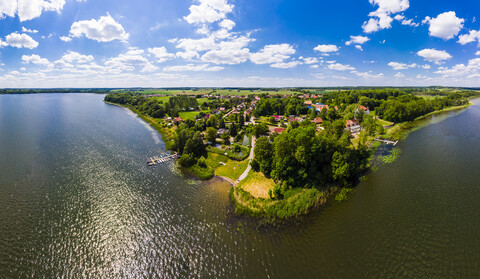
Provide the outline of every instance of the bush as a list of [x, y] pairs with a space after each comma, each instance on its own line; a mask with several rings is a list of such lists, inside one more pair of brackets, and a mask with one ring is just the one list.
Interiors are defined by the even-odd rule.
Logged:
[[187, 154], [183, 154], [180, 159], [179, 161], [182, 166], [185, 167], [189, 167], [193, 166], [196, 162], [196, 161], [193, 154], [191, 153]]
[[204, 168], [207, 167], [205, 156], [204, 158], [203, 155], [200, 159], [199, 158], [197, 163], [200, 167]]
[[256, 172], [258, 172], [260, 169], [260, 165], [257, 160], [253, 159], [255, 160], [252, 160], [251, 164], [250, 162], [252, 169]]

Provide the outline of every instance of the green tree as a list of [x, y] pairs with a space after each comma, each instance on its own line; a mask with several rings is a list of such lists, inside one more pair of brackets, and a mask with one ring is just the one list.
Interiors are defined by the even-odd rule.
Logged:
[[215, 128], [211, 127], [210, 127], [206, 129], [205, 135], [205, 139], [213, 144], [215, 144], [217, 136], [218, 136], [218, 132]]

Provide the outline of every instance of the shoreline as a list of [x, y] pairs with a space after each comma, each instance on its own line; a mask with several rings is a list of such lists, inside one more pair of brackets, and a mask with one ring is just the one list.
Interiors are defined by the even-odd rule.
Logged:
[[427, 118], [432, 116], [444, 114], [445, 113], [458, 111], [462, 110], [467, 109], [471, 106], [476, 105], [470, 100], [469, 104], [461, 106], [450, 107], [440, 110], [431, 112], [423, 116], [418, 117], [412, 121], [396, 124], [391, 128], [387, 130], [383, 137], [384, 139], [388, 139], [402, 141], [406, 139], [410, 133], [427, 126], [431, 124], [422, 123], [422, 122], [428, 120]]

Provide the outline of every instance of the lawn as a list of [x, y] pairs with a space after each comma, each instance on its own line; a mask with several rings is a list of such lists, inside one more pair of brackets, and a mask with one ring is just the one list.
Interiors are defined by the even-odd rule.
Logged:
[[201, 112], [199, 111], [191, 111], [187, 112], [179, 112], [179, 116], [184, 120], [185, 120], [189, 119], [194, 120], [196, 116]]
[[253, 197], [258, 198], [269, 198], [268, 190], [274, 190], [275, 182], [271, 179], [266, 178], [262, 173], [258, 172], [250, 171], [249, 175], [247, 176], [245, 180], [241, 181], [239, 185], [242, 189], [250, 193]]
[[249, 163], [249, 159], [240, 162], [227, 159], [229, 160], [223, 162], [227, 164], [223, 166], [221, 166], [216, 170], [215, 174], [219, 176], [224, 176], [232, 179], [233, 180], [237, 180], [240, 176], [246, 169]]

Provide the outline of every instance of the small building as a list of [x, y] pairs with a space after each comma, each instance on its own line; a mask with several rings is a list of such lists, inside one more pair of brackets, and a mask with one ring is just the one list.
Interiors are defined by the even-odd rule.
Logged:
[[354, 120], [347, 120], [346, 125], [346, 130], [348, 130], [352, 133], [357, 133], [361, 131], [361, 127], [359, 122], [357, 120], [353, 119]]
[[281, 128], [276, 128], [275, 127], [274, 132], [280, 134], [286, 130], [287, 129]]
[[312, 105], [312, 101], [305, 101], [304, 104], [305, 105], [311, 106]]
[[220, 136], [228, 131], [225, 130], [227, 129], [225, 129], [221, 128], [223, 129], [218, 129], [218, 135]]
[[315, 118], [312, 122], [313, 122], [317, 125], [319, 125], [323, 124], [323, 119], [319, 117]]
[[180, 117], [176, 117], [174, 120], [174, 122], [178, 123], [183, 121], [184, 120]]
[[225, 111], [225, 107], [220, 107], [218, 110], [221, 112]]
[[324, 109], [327, 109], [328, 111], [329, 107], [330, 106], [320, 103], [316, 103], [314, 106], [316, 111], [319, 112], [320, 112]]
[[360, 105], [357, 109], [357, 111], [363, 110], [366, 115], [369, 115], [370, 109], [369, 111], [369, 107], [366, 107], [361, 105], [361, 107]]

